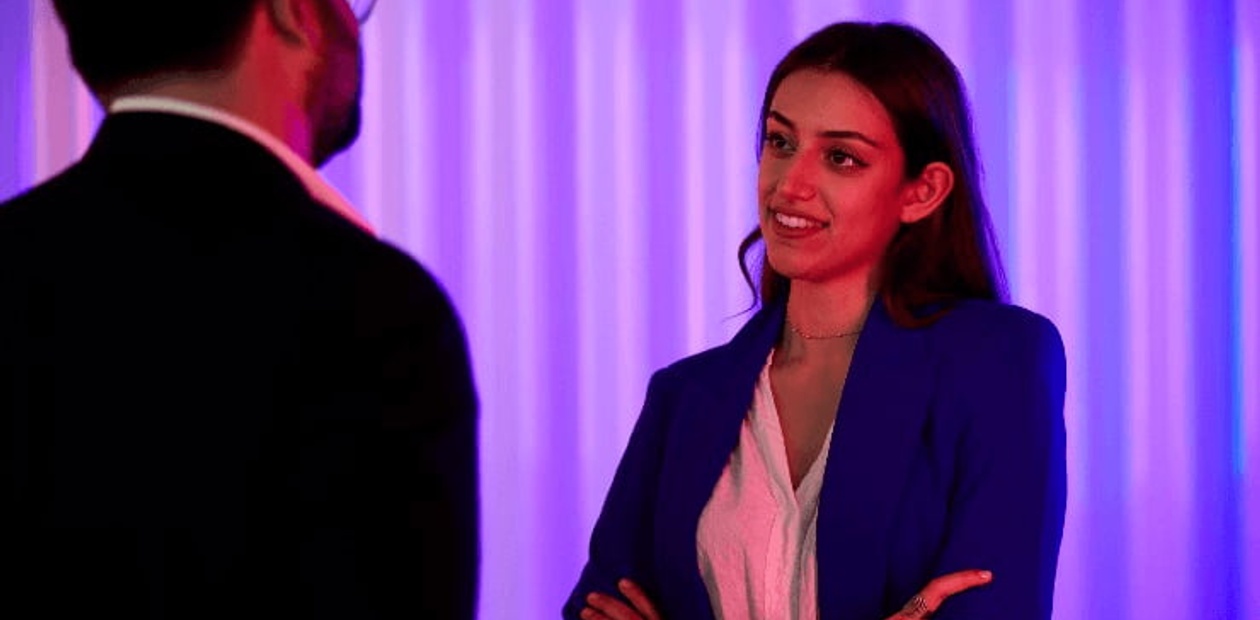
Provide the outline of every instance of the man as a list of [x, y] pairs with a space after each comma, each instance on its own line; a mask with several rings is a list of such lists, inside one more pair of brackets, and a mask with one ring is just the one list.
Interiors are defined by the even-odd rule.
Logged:
[[5, 617], [231, 618], [465, 618], [473, 616], [477, 562], [476, 401], [461, 324], [437, 282], [408, 256], [380, 241], [314, 169], [351, 144], [358, 132], [361, 53], [355, 8], [346, 0], [54, 0], [77, 71], [109, 112], [85, 157], [60, 175], [0, 207], [0, 468], [6, 505], [2, 506]]

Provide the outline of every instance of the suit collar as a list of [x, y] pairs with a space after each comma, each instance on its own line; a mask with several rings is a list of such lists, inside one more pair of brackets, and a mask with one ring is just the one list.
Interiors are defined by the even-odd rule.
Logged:
[[180, 101], [155, 98], [131, 98], [117, 100], [102, 124], [84, 160], [112, 166], [112, 160], [140, 161], [155, 168], [181, 162], [208, 168], [230, 167], [238, 175], [231, 179], [236, 185], [253, 189], [272, 185], [288, 194], [299, 191], [312, 201], [331, 211], [371, 235], [376, 234], [344, 197], [321, 177], [318, 172], [277, 139], [244, 120], [220, 111]]

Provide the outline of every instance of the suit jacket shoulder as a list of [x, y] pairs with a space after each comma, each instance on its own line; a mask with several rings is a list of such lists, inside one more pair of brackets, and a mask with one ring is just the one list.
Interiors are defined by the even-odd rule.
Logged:
[[[19, 446], [5, 491], [17, 508], [7, 514], [33, 533], [4, 559], [26, 573], [27, 590], [53, 615], [80, 615], [79, 604], [132, 617], [160, 608], [173, 618], [227, 615], [248, 605], [260, 615], [291, 615], [299, 608], [333, 617], [472, 617], [476, 595], [476, 400], [462, 327], [446, 294], [427, 271], [402, 251], [376, 239], [315, 200], [292, 172], [256, 141], [212, 123], [166, 114], [130, 113], [107, 116], [85, 157], [61, 174], [0, 206], [0, 416]], [[68, 587], [82, 596], [43, 598], [43, 593]], [[50, 524], [78, 535], [45, 535]], [[125, 571], [117, 570], [120, 557], [137, 558]]]

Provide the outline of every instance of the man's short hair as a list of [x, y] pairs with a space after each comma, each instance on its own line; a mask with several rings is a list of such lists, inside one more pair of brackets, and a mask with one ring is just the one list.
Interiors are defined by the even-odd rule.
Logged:
[[251, 12], [259, 0], [52, 0], [67, 35], [72, 62], [83, 80], [98, 96], [116, 91], [132, 81], [170, 72], [203, 72], [229, 67], [235, 60], [242, 44]]

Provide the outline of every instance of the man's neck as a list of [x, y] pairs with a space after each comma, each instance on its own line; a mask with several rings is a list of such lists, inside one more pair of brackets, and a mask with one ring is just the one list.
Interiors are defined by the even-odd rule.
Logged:
[[278, 99], [264, 95], [251, 97], [247, 94], [267, 93], [265, 89], [247, 86], [225, 74], [200, 74], [179, 74], [134, 82], [127, 88], [114, 93], [105, 103], [107, 107], [114, 101], [126, 97], [159, 97], [187, 102], [220, 110], [249, 122], [284, 143], [308, 163], [312, 163], [311, 134], [303, 112], [295, 106], [287, 106]]

